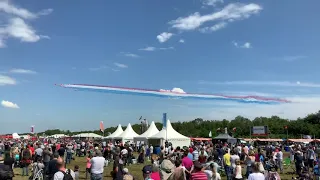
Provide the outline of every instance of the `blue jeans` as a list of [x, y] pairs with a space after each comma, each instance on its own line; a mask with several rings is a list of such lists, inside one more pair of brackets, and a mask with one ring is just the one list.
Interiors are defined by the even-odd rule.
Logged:
[[71, 162], [72, 157], [72, 153], [71, 152], [67, 152], [66, 159], [66, 164], [70, 164]]
[[28, 166], [27, 167], [23, 167], [22, 170], [22, 176], [29, 176], [28, 171], [29, 171]]
[[103, 173], [101, 174], [91, 174], [91, 180], [103, 180]]
[[225, 166], [225, 171], [227, 178], [227, 180], [231, 180], [232, 178], [232, 171], [231, 166]]

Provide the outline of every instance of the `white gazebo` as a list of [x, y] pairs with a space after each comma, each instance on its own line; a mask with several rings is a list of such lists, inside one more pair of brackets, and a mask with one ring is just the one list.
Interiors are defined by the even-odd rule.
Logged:
[[132, 128], [131, 124], [129, 123], [127, 127], [123, 133], [122, 133], [117, 137], [113, 138], [116, 139], [121, 140], [123, 143], [129, 141], [131, 142], [135, 139], [133, 138], [139, 136]]
[[67, 135], [63, 134], [55, 134], [48, 137], [53, 138], [60, 138], [67, 137]]
[[114, 132], [105, 138], [108, 139], [113, 139], [117, 137], [120, 137], [118, 136], [124, 132], [121, 126], [121, 124], [119, 124], [115, 132]]
[[[165, 145], [165, 141], [171, 142], [174, 147], [176, 147], [178, 146], [182, 148], [184, 146], [189, 146], [191, 141], [190, 138], [183, 135], [174, 130], [170, 122], [170, 120], [167, 120], [167, 127], [162, 129], [160, 132], [148, 138], [149, 139], [149, 143], [155, 144]], [[158, 142], [154, 142], [155, 139]]]
[[103, 136], [93, 133], [82, 133], [78, 134], [71, 137], [82, 138], [102, 138]]
[[13, 139], [20, 139], [20, 135], [17, 133], [13, 133], [12, 136]]
[[134, 137], [134, 141], [136, 142], [138, 141], [142, 142], [141, 141], [145, 143], [143, 144], [147, 144], [148, 138], [151, 137], [156, 134], [160, 132], [159, 131], [156, 126], [154, 122], [155, 121], [152, 121], [147, 131], [146, 131], [142, 134], [136, 137]]

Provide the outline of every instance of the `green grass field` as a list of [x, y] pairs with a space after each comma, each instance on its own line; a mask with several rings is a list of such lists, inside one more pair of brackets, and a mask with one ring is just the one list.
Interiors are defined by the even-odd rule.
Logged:
[[[76, 159], [69, 164], [68, 163], [67, 168], [73, 169], [75, 165], [79, 165], [80, 169], [80, 179], [85, 179], [85, 175], [86, 159], [85, 157], [76, 157]], [[138, 180], [142, 180], [143, 179], [142, 174], [142, 169], [144, 165], [151, 164], [150, 160], [148, 163], [148, 161], [144, 164], [138, 164], [127, 166], [127, 169], [128, 167], [130, 173]], [[286, 174], [289, 172], [293, 172], [293, 170], [289, 167], [284, 167], [285, 174], [280, 174], [282, 180], [287, 180], [292, 179], [293, 175], [291, 174]], [[28, 180], [28, 177], [24, 176], [23, 178], [21, 175], [21, 169], [19, 168], [15, 168], [14, 173], [15, 171], [15, 175], [14, 180]], [[112, 165], [114, 164], [110, 163], [104, 170], [104, 179], [112, 179], [110, 175], [110, 173], [112, 170]], [[222, 175], [222, 179], [226, 179], [226, 177]], [[243, 168], [243, 175], [245, 172], [245, 168]]]

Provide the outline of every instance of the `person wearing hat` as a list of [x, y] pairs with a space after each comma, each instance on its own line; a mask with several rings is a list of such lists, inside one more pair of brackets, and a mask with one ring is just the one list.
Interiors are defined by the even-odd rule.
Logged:
[[123, 180], [134, 180], [134, 177], [130, 174], [128, 169], [126, 168], [124, 168], [123, 171], [124, 177], [123, 175]]
[[143, 178], [146, 180], [159, 180], [161, 179], [160, 176], [158, 168], [155, 166], [147, 165], [145, 166], [144, 166], [142, 170], [143, 174]]

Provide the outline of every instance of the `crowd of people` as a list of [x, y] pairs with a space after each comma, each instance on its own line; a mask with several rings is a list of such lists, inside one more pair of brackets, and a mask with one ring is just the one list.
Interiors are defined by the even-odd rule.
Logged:
[[[47, 141], [34, 141], [36, 142], [22, 141], [15, 142], [9, 141], [0, 141], [0, 179], [8, 180], [14, 178], [13, 168], [21, 168], [21, 176], [28, 176], [32, 179], [65, 180], [68, 179], [79, 180], [79, 164], [71, 168], [67, 166], [74, 160], [75, 156], [86, 159], [85, 179], [99, 180], [104, 178], [104, 170], [106, 165], [113, 163], [113, 168], [109, 175], [115, 180], [140, 180], [129, 172], [129, 165], [136, 163], [143, 164], [142, 173], [144, 180], [220, 180], [222, 176], [226, 176], [226, 180], [237, 179], [261, 180], [268, 179], [281, 179], [279, 173], [284, 173], [284, 165], [289, 165], [294, 164], [292, 178], [302, 178], [307, 179], [315, 176], [319, 177], [319, 170], [316, 150], [314, 146], [293, 145], [288, 147], [290, 153], [289, 164], [285, 161], [283, 153], [283, 147], [280, 145], [272, 145], [256, 146], [241, 144], [231, 144], [219, 142], [214, 144], [211, 142], [192, 142], [191, 146], [178, 147], [174, 147], [170, 142], [166, 142], [164, 146], [154, 145], [135, 144], [115, 142], [79, 140], [52, 140]], [[29, 172], [30, 167], [32, 171]]]

